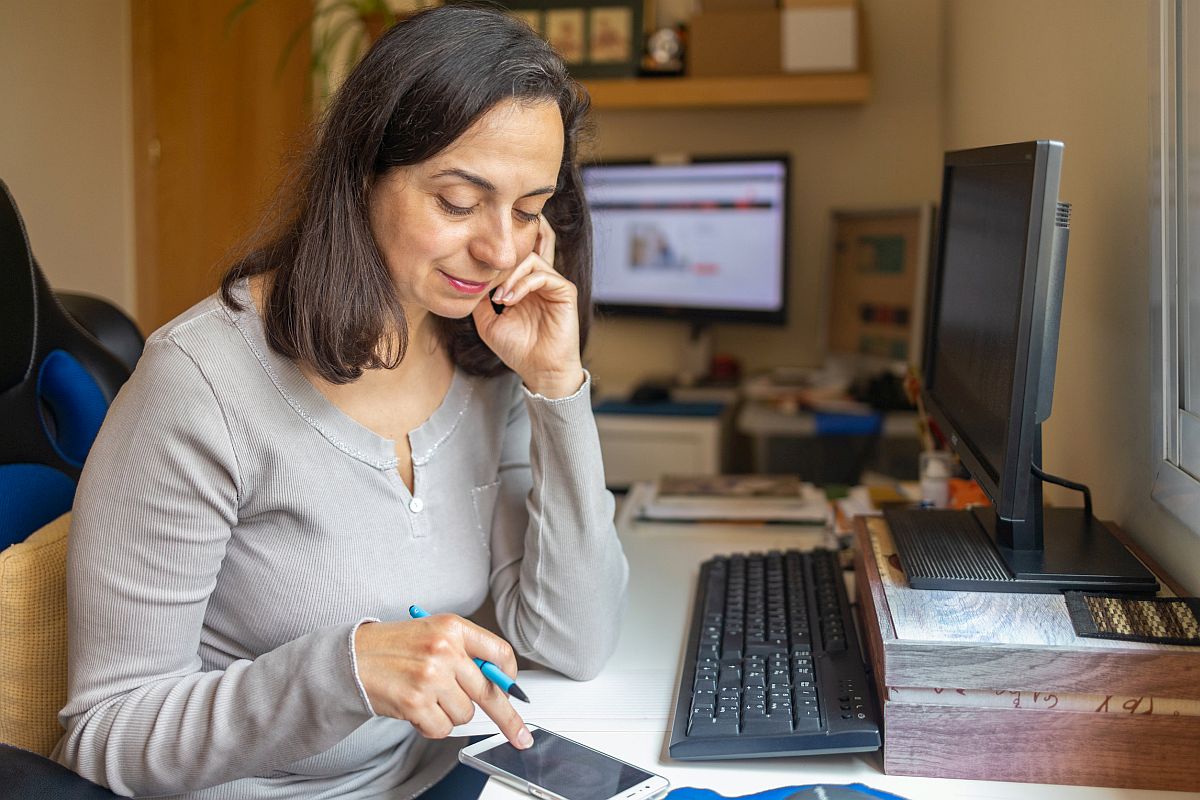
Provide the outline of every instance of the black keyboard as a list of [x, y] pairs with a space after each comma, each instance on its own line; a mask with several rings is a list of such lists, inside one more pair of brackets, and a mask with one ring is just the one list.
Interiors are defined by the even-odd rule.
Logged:
[[799, 755], [873, 751], [881, 746], [875, 706], [836, 554], [833, 550], [756, 553], [713, 558], [702, 565], [672, 725], [669, 754], [676, 759], [708, 759]]

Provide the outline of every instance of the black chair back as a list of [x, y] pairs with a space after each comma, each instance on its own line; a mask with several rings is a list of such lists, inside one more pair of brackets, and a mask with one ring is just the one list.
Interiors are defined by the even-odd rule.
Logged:
[[70, 508], [82, 465], [108, 408], [131, 369], [67, 313], [53, 293], [33, 257], [24, 225], [8, 187], [0, 180], [0, 417], [0, 548], [19, 541]]

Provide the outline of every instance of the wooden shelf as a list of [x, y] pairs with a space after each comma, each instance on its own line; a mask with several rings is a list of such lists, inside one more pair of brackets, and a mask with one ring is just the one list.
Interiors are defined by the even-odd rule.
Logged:
[[792, 75], [778, 75], [712, 78], [599, 79], [584, 81], [596, 109], [710, 108], [727, 107], [812, 105], [844, 105], [864, 103], [870, 97], [871, 81], [867, 72]]

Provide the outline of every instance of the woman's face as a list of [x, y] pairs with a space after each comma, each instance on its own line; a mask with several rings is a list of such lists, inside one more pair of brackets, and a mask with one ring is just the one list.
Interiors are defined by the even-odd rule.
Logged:
[[560, 112], [553, 102], [522, 103], [507, 100], [494, 106], [450, 146], [425, 162], [393, 169], [379, 178], [371, 192], [369, 214], [373, 235], [388, 268], [411, 325], [424, 310], [446, 318], [463, 318], [534, 249], [539, 226], [538, 214], [554, 191], [562, 156], [564, 137]]

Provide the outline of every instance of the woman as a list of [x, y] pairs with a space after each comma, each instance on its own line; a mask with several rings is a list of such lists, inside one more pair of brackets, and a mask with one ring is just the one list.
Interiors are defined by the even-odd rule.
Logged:
[[[494, 12], [451, 6], [419, 14], [386, 33], [352, 73], [330, 107], [291, 208], [274, 237], [231, 268], [219, 292], [155, 333], [136, 372], [110, 412], [80, 480], [69, 551], [70, 684], [57, 760], [122, 794], [214, 798], [414, 797], [452, 766], [458, 743], [441, 741], [479, 705], [518, 748], [529, 735], [507, 698], [481, 675], [471, 657], [490, 659], [512, 676], [515, 652], [580, 680], [596, 674], [613, 648], [627, 569], [614, 529], [580, 352], [589, 319], [590, 228], [574, 158], [588, 100], [550, 49], [523, 25]], [[506, 641], [465, 620], [490, 592]], [[409, 621], [410, 603], [441, 614]]]

